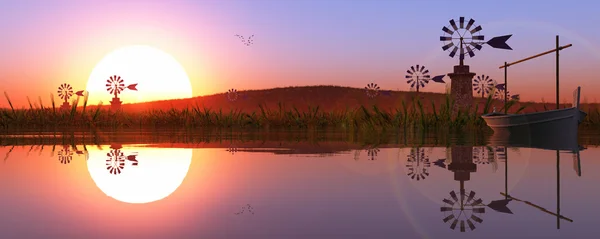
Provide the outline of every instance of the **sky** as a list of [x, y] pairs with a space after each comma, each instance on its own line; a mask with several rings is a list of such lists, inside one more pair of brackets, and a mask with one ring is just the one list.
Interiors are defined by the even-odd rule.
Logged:
[[[450, 19], [472, 18], [483, 27], [482, 34], [488, 39], [495, 36], [514, 34], [507, 42], [514, 50], [495, 49], [486, 45], [472, 58], [466, 57], [465, 62], [474, 73], [488, 75], [500, 83], [504, 78], [504, 71], [497, 68], [506, 61], [510, 62], [555, 48], [555, 35], [560, 35], [560, 45], [573, 44], [571, 48], [560, 52], [560, 101], [571, 102], [571, 95], [576, 86], [582, 86], [582, 101], [595, 102], [600, 83], [595, 78], [600, 72], [600, 15], [596, 12], [600, 4], [594, 1], [579, 1], [575, 4], [559, 1], [473, 1], [393, 0], [281, 0], [109, 1], [24, 0], [0, 2], [0, 28], [4, 34], [0, 41], [0, 91], [7, 91], [15, 107], [27, 106], [27, 96], [34, 101], [39, 97], [45, 102], [61, 83], [69, 83], [76, 89], [84, 89], [96, 64], [107, 54], [121, 47], [132, 45], [148, 45], [168, 53], [180, 63], [190, 78], [193, 96], [208, 95], [224, 92], [231, 88], [241, 90], [310, 85], [338, 85], [362, 88], [373, 81], [386, 90], [410, 90], [404, 78], [406, 70], [415, 64], [423, 65], [435, 75], [450, 73], [459, 60], [449, 57], [439, 39]], [[522, 101], [555, 101], [555, 55], [549, 55], [508, 68], [509, 92], [520, 95]], [[444, 92], [445, 84], [431, 83], [420, 91]], [[254, 44], [246, 47], [235, 34], [246, 36], [254, 35]], [[5, 100], [0, 100], [0, 108], [8, 105]], [[112, 98], [107, 92], [106, 101]]]

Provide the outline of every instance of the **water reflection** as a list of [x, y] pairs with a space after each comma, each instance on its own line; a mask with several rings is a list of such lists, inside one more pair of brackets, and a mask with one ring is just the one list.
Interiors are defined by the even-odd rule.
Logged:
[[177, 189], [186, 176], [191, 163], [192, 153], [192, 149], [164, 148], [150, 148], [135, 146], [125, 146], [118, 144], [112, 144], [109, 151], [99, 150], [90, 150], [87, 162], [87, 167], [91, 177], [98, 187], [108, 196], [122, 202], [131, 203], [147, 203], [157, 201], [167, 197]]
[[107, 169], [110, 173], [114, 175], [119, 174], [124, 170], [126, 164], [124, 163], [127, 161], [131, 162], [131, 166], [137, 166], [139, 162], [136, 158], [138, 153], [134, 153], [130, 155], [125, 156], [124, 152], [121, 150], [123, 145], [117, 144], [113, 144], [110, 146], [111, 150], [107, 154], [106, 165]]
[[[210, 143], [194, 144], [156, 144], [104, 143], [95, 147], [61, 141], [35, 145], [1, 147], [1, 153], [11, 154], [10, 160], [0, 167], [2, 197], [0, 224], [6, 225], [0, 234], [0, 238], [19, 238], [14, 235], [34, 236], [48, 229], [47, 221], [55, 219], [53, 234], [43, 238], [65, 238], [69, 235], [54, 232], [69, 231], [73, 221], [81, 222], [74, 235], [84, 238], [96, 233], [101, 237], [119, 237], [136, 238], [141, 232], [148, 238], [303, 238], [313, 236], [319, 238], [474, 238], [538, 236], [543, 238], [560, 237], [581, 237], [595, 230], [595, 215], [600, 211], [593, 206], [600, 196], [597, 191], [598, 175], [589, 173], [600, 169], [597, 161], [581, 161], [580, 154], [586, 158], [599, 153], [598, 149], [559, 152], [552, 148], [537, 149], [515, 148], [510, 144], [470, 145], [448, 145], [427, 141], [401, 146], [396, 144], [339, 142], [287, 142], [279, 140], [259, 140], [220, 142], [214, 140]], [[54, 147], [57, 153], [48, 158], [47, 149]], [[44, 157], [36, 157], [36, 151], [42, 152], [45, 147]], [[307, 154], [324, 156], [307, 158]]]
[[407, 176], [412, 179], [418, 181], [426, 178], [429, 174], [429, 168], [431, 165], [429, 158], [425, 153], [425, 149], [418, 147], [416, 148], [412, 148], [408, 156], [406, 167], [408, 170]]

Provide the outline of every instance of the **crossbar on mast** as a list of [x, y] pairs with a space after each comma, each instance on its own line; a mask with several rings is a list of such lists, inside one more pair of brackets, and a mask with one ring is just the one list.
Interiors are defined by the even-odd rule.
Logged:
[[[556, 52], [557, 50], [557, 49], [554, 49], [526, 58], [504, 65], [500, 66], [499, 69], [500, 69], [513, 65], [529, 60], [535, 58], [551, 53]], [[563, 46], [559, 47], [558, 50], [563, 50], [564, 49], [572, 46], [572, 44], [570, 44]]]

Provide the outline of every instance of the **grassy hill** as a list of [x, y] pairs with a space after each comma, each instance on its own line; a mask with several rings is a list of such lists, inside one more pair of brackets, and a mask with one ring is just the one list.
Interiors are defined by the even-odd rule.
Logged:
[[[310, 107], [319, 107], [320, 111], [330, 112], [356, 108], [362, 105], [367, 106], [375, 105], [384, 111], [400, 109], [403, 101], [410, 107], [414, 99], [419, 99], [423, 104], [424, 110], [430, 114], [433, 110], [432, 102], [438, 110], [445, 101], [447, 96], [441, 93], [421, 92], [392, 91], [380, 92], [378, 96], [372, 99], [366, 96], [365, 89], [336, 86], [304, 86], [300, 87], [291, 87], [243, 91], [238, 92], [238, 99], [234, 101], [229, 101], [225, 93], [182, 99], [131, 104], [123, 104], [123, 110], [129, 112], [139, 112], [153, 109], [166, 111], [173, 108], [178, 109], [190, 108], [198, 106], [226, 112], [233, 110], [239, 110], [245, 113], [260, 111], [259, 105], [269, 109], [278, 109], [280, 103], [286, 109], [296, 108], [300, 111], [306, 111]], [[517, 102], [511, 107], [513, 111], [525, 106], [521, 112], [533, 112], [556, 108], [555, 103], [529, 102]], [[478, 109], [483, 110], [486, 98], [474, 97], [474, 103], [479, 105]], [[597, 109], [599, 104], [582, 104], [583, 110]], [[496, 107], [499, 112], [503, 104], [502, 100], [493, 100], [492, 107]], [[571, 107], [571, 102], [560, 104], [561, 108]]]

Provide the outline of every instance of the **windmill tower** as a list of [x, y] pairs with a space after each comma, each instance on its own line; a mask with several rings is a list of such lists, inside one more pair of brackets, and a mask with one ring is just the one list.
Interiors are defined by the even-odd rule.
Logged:
[[464, 17], [460, 17], [458, 23], [453, 19], [448, 22], [451, 24], [442, 28], [444, 35], [440, 36], [440, 40], [446, 44], [442, 46], [443, 51], [450, 50], [449, 57], [459, 56], [459, 65], [454, 66], [454, 72], [447, 74], [451, 79], [451, 97], [456, 103], [453, 109], [453, 113], [457, 113], [459, 109], [465, 110], [470, 108], [473, 100], [473, 89], [472, 80], [476, 73], [471, 73], [468, 65], [464, 65], [464, 59], [467, 54], [471, 57], [475, 56], [474, 50], [481, 50], [485, 43], [494, 48], [513, 50], [505, 42], [513, 35], [508, 35], [495, 37], [484, 43], [484, 37], [480, 32], [482, 28], [480, 25], [473, 28], [475, 20], [471, 19], [466, 23]]
[[114, 95], [114, 96], [110, 102], [111, 104], [111, 109], [115, 111], [120, 109], [121, 107], [122, 102], [119, 98], [118, 95], [123, 92], [126, 88], [132, 90], [136, 90], [137, 82], [136, 84], [132, 84], [126, 87], [125, 88], [124, 81], [120, 76], [114, 75], [115, 76], [110, 76], [107, 82], [106, 86], [109, 93]]

